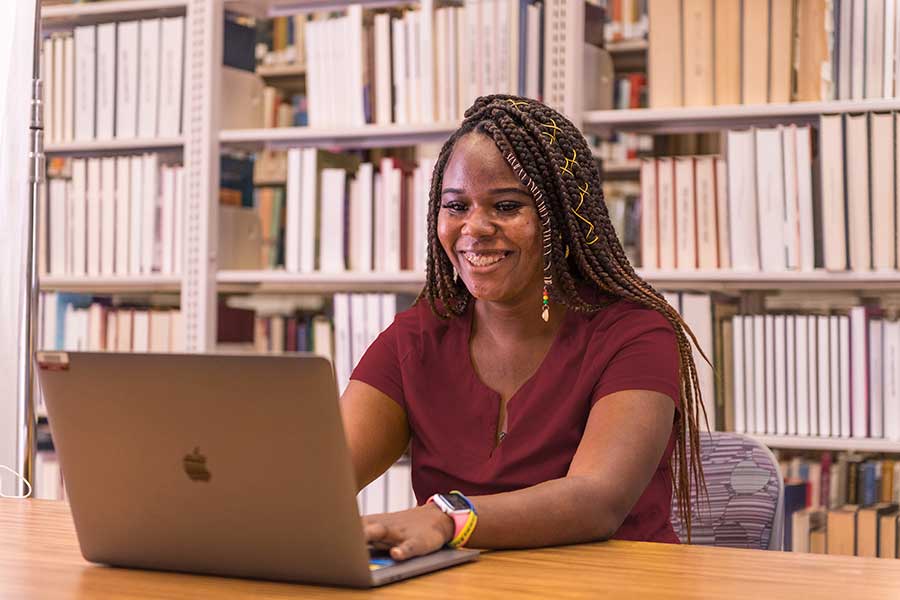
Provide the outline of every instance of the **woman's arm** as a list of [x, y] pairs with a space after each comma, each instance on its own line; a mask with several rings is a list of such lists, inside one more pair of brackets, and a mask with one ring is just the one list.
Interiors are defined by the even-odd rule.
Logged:
[[[627, 390], [610, 394], [596, 402], [590, 413], [584, 434], [566, 476], [513, 492], [470, 498], [478, 511], [478, 524], [467, 545], [478, 548], [500, 548], [531, 547], [575, 543], [606, 539], [615, 533], [645, 489], [658, 466], [671, 434], [674, 415], [674, 401], [664, 394], [642, 390]], [[436, 550], [449, 540], [453, 531], [452, 520], [431, 504], [404, 512], [366, 517], [366, 533], [369, 541], [391, 546], [393, 558], [404, 559]]]
[[405, 411], [391, 398], [370, 385], [359, 381], [351, 380], [340, 401], [343, 424], [359, 491], [389, 468], [402, 454], [408, 445], [410, 434]]

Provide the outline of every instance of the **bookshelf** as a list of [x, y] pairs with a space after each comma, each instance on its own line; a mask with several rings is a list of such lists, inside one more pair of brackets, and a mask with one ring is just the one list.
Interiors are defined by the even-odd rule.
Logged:
[[98, 140], [49, 144], [45, 147], [45, 151], [48, 156], [94, 156], [98, 155], [132, 153], [148, 151], [182, 150], [185, 141], [182, 137], [164, 138]]
[[859, 290], [874, 291], [887, 290], [900, 291], [900, 275], [895, 272], [852, 273], [848, 272], [832, 273], [821, 270], [810, 272], [785, 272], [777, 273], [743, 272], [730, 270], [712, 271], [654, 271], [638, 270], [641, 275], [655, 286], [669, 290], [743, 291], [760, 290], [801, 290], [808, 291]]
[[278, 270], [241, 271], [237, 270], [222, 270], [216, 275], [220, 291], [234, 291], [272, 293], [313, 293], [358, 292], [418, 293], [424, 284], [424, 276], [414, 272], [384, 273], [323, 273], [299, 274]]
[[45, 29], [66, 26], [92, 24], [107, 20], [111, 18], [122, 19], [137, 19], [184, 14], [189, 0], [111, 0], [102, 2], [90, 3], [64, 4], [42, 7], [41, 12], [42, 24]]
[[583, 113], [582, 125], [586, 131], [594, 133], [608, 133], [614, 131], [622, 131], [652, 133], [683, 133], [724, 129], [736, 127], [767, 126], [788, 123], [814, 123], [821, 114], [837, 114], [892, 111], [900, 110], [900, 99], [872, 99], [852, 101], [804, 102], [772, 104], [690, 107], [589, 111]]
[[258, 129], [232, 130], [222, 130], [219, 137], [222, 144], [228, 147], [255, 150], [263, 148], [277, 148], [323, 146], [335, 146], [349, 148], [395, 147], [443, 141], [455, 130], [457, 124], [448, 123], [429, 125], [367, 125], [360, 127], [337, 128], [289, 127]]
[[100, 293], [149, 293], [176, 292], [180, 290], [181, 284], [181, 277], [157, 275], [150, 275], [146, 276], [75, 277], [49, 276], [42, 277], [40, 283], [41, 291], [70, 292], [83, 293], [87, 292]]
[[843, 438], [804, 436], [789, 436], [750, 434], [745, 434], [770, 447], [780, 449], [809, 450], [822, 450], [868, 452], [900, 453], [900, 441], [876, 439]]

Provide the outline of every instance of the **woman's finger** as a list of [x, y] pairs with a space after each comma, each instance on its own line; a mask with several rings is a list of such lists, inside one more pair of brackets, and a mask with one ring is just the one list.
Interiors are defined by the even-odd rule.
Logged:
[[391, 557], [396, 560], [405, 560], [419, 555], [423, 553], [420, 541], [416, 538], [410, 538], [395, 546], [390, 551]]
[[364, 527], [364, 535], [365, 539], [368, 543], [381, 542], [386, 542], [389, 535], [389, 530], [384, 524], [376, 522], [366, 523]]

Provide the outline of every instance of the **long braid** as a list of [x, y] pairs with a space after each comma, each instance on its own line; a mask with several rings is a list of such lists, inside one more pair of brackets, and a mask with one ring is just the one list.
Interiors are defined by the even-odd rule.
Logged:
[[[681, 418], [676, 421], [676, 441], [673, 463], [676, 476], [675, 491], [679, 514], [685, 526], [689, 542], [691, 535], [690, 490], [705, 490], [705, 482], [700, 462], [699, 425], [706, 418], [691, 344], [699, 348], [696, 337], [681, 317], [651, 285], [638, 276], [628, 260], [611, 223], [603, 196], [600, 175], [586, 142], [577, 128], [559, 113], [536, 101], [508, 95], [480, 96], [466, 112], [462, 125], [444, 144], [434, 167], [428, 209], [428, 246], [426, 284], [418, 299], [425, 298], [436, 316], [447, 318], [463, 314], [472, 298], [465, 286], [454, 278], [452, 264], [442, 248], [437, 233], [443, 174], [458, 138], [473, 132], [490, 137], [518, 176], [541, 200], [547, 219], [542, 225], [548, 262], [545, 275], [553, 281], [548, 286], [550, 298], [578, 312], [595, 312], [620, 297], [654, 310], [664, 316], [674, 329], [679, 354]], [[580, 296], [579, 283], [589, 281], [604, 294], [598, 304], [592, 304]]]

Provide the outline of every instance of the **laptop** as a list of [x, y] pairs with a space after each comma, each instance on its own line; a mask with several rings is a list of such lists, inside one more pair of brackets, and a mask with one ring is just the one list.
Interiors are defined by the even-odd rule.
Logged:
[[331, 362], [315, 355], [256, 356], [252, 355], [134, 354], [73, 352], [37, 352], [36, 366], [82, 554], [88, 561], [116, 566], [249, 578], [358, 587], [378, 586], [478, 558], [477, 550], [445, 550], [395, 564], [385, 553], [373, 557], [364, 539], [352, 467], [342, 425]]

